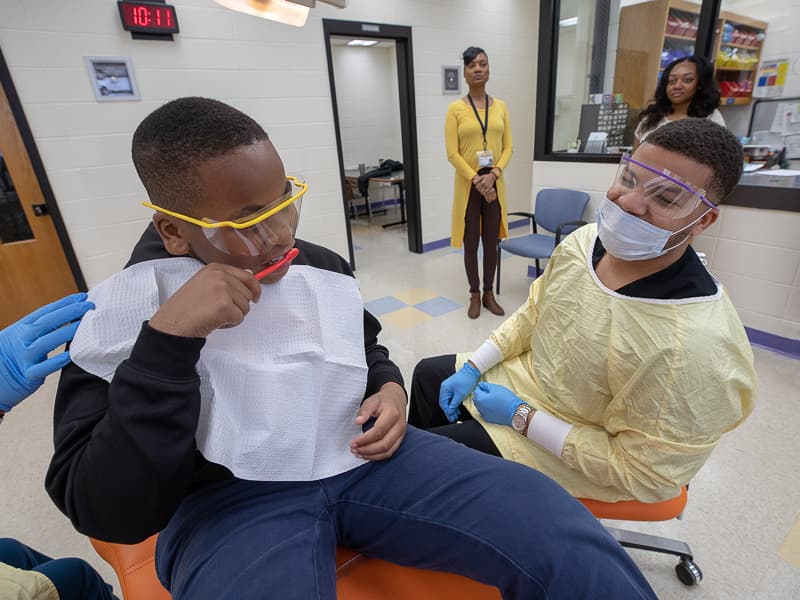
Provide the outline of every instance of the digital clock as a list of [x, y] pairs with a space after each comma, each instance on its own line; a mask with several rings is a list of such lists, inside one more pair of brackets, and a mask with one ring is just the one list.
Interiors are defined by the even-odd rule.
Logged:
[[158, 2], [119, 0], [118, 6], [122, 23], [124, 29], [136, 33], [165, 34], [179, 33], [176, 11], [174, 6]]

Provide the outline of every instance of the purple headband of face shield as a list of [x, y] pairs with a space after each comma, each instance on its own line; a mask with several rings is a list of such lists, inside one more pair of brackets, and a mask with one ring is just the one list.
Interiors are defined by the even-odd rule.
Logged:
[[633, 163], [642, 168], [660, 176], [678, 185], [684, 189], [697, 196], [708, 206], [712, 209], [716, 209], [719, 208], [706, 198], [706, 196], [687, 184], [663, 171], [658, 170], [634, 159], [628, 155], [624, 155], [621, 159]]

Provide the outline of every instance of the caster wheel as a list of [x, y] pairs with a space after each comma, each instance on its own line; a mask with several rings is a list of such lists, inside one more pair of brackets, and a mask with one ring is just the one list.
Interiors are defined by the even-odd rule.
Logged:
[[693, 561], [686, 559], [682, 559], [675, 568], [676, 574], [679, 580], [684, 584], [688, 586], [692, 586], [702, 581], [702, 571]]

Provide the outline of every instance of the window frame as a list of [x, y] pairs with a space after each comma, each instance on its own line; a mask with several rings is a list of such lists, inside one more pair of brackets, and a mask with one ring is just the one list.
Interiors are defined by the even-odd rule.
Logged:
[[[555, 116], [555, 99], [557, 75], [557, 56], [561, 0], [540, 0], [538, 36], [537, 97], [535, 119], [534, 161], [585, 163], [617, 163], [620, 155], [612, 154], [578, 153], [552, 152]], [[702, 0], [694, 53], [713, 61], [712, 55], [716, 22], [720, 11], [722, 0]]]

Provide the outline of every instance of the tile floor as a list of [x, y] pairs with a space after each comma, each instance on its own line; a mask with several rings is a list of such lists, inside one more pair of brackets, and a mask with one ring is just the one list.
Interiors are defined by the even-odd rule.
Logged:
[[[689, 504], [682, 520], [655, 524], [613, 524], [688, 541], [705, 576], [697, 587], [685, 588], [674, 575], [674, 558], [632, 550], [632, 554], [661, 599], [768, 599], [785, 600], [800, 598], [800, 476], [798, 472], [800, 410], [800, 362], [765, 350], [754, 349], [761, 395], [755, 412], [743, 426], [724, 438], [691, 486]], [[376, 218], [370, 227], [364, 218], [353, 224], [358, 275], [365, 303], [379, 315], [384, 328], [381, 338], [409, 381], [416, 361], [425, 356], [475, 349], [503, 319], [483, 311], [478, 320], [466, 318], [467, 289], [461, 252], [446, 248], [421, 255], [408, 253], [404, 227], [380, 229], [381, 218]], [[52, 401], [57, 381], [52, 376], [42, 389], [15, 410], [0, 427], [0, 535], [18, 538], [52, 556], [80, 556], [92, 562], [109, 582], [116, 582], [112, 571], [93, 552], [86, 538], [76, 533], [43, 491], [43, 479], [52, 448]], [[527, 262], [517, 257], [504, 257], [503, 287], [498, 299], [509, 314], [527, 297]], [[392, 210], [382, 219], [397, 220]]]

